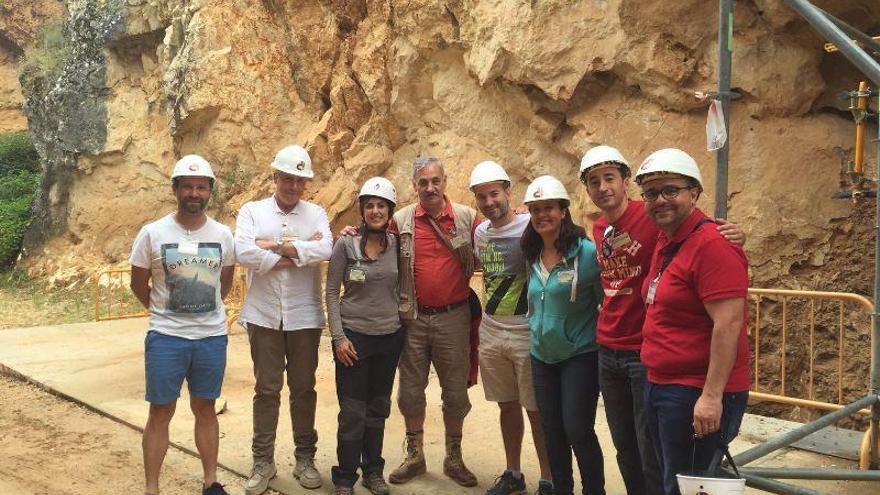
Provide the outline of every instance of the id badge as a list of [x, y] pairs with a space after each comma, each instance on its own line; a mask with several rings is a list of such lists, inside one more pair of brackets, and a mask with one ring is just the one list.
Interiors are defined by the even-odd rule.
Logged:
[[356, 282], [361, 282], [361, 283], [365, 282], [366, 278], [365, 272], [359, 268], [352, 268], [349, 273], [349, 281]]
[[452, 247], [457, 250], [458, 249], [462, 247], [467, 245], [469, 243], [468, 239], [465, 238], [461, 236], [457, 236], [459, 237], [454, 237], [451, 241]]
[[615, 237], [611, 240], [611, 244], [614, 249], [623, 248], [630, 245], [632, 241], [628, 233], [625, 232]]
[[574, 270], [566, 270], [558, 272], [557, 277], [557, 282], [565, 284], [569, 284], [573, 281], [574, 277]]
[[659, 284], [659, 276], [651, 280], [649, 284], [646, 296], [646, 304], [654, 304], [655, 300], [656, 291]]
[[184, 255], [191, 255], [193, 256], [198, 255], [198, 249], [199, 245], [198, 241], [186, 238], [181, 238], [178, 243], [178, 253]]

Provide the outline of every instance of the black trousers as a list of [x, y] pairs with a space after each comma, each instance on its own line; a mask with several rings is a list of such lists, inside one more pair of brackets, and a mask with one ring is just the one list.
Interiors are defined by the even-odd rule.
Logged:
[[390, 413], [390, 396], [404, 339], [404, 330], [400, 329], [393, 334], [374, 336], [345, 330], [346, 337], [353, 343], [359, 358], [351, 368], [336, 360], [336, 386], [340, 409], [338, 417], [337, 448], [338, 465], [331, 469], [334, 486], [353, 486], [358, 478], [358, 466], [364, 475], [383, 471], [385, 462], [382, 455], [385, 421]]
[[542, 423], [552, 478], [556, 493], [560, 495], [574, 495], [574, 481], [572, 471], [572, 450], [577, 460], [584, 495], [605, 495], [604, 482], [604, 457], [594, 428], [599, 392], [598, 367], [598, 351], [579, 354], [559, 363], [551, 364], [543, 362], [532, 356], [533, 385]]

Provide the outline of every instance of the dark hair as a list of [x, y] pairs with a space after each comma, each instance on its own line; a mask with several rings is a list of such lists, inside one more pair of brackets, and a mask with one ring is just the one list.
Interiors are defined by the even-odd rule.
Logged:
[[[383, 200], [388, 207], [388, 220], [382, 230], [386, 234], [394, 212], [395, 205], [390, 201], [378, 196], [366, 195], [359, 197], [359, 208], [361, 219], [361, 223], [359, 231], [360, 235], [360, 245], [361, 251], [365, 256], [366, 250], [367, 235], [368, 231], [364, 217], [365, 206], [369, 199], [376, 198]], [[387, 248], [387, 235], [383, 235], [380, 242], [381, 248], [381, 252], [384, 253]]]
[[[178, 185], [178, 180], [182, 177], [188, 177], [186, 176], [180, 176], [172, 179], [172, 187], [173, 189], [177, 189]], [[209, 185], [209, 189], [213, 191], [214, 183], [214, 179], [213, 179], [209, 177], [204, 177], [208, 179]], [[201, 177], [199, 176], [194, 176], [197, 177]]]
[[[621, 163], [615, 162], [609, 162], [616, 165], [620, 173], [622, 179], [625, 179], [631, 176], [631, 171], [629, 167]], [[587, 184], [587, 176], [590, 170], [589, 168], [580, 174], [580, 181], [585, 184]], [[590, 168], [594, 168], [597, 166], [602, 164], [598, 164]], [[610, 163], [608, 162], [602, 162], [605, 163]]]
[[[555, 243], [555, 249], [564, 256], [572, 246], [579, 242], [580, 238], [586, 238], [587, 234], [584, 228], [574, 223], [568, 208], [569, 202], [561, 199], [558, 204], [564, 213], [561, 223], [559, 235]], [[541, 237], [534, 229], [530, 220], [527, 225], [521, 238], [521, 248], [526, 259], [531, 264], [535, 263], [538, 259], [543, 248], [543, 241]]]

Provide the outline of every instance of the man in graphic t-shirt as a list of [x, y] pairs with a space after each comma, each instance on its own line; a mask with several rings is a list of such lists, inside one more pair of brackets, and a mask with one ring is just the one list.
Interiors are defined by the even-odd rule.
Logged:
[[486, 220], [477, 226], [474, 235], [475, 252], [482, 266], [484, 277], [484, 311], [480, 328], [480, 366], [486, 399], [498, 403], [500, 410], [500, 423], [506, 459], [506, 468], [486, 495], [503, 495], [523, 493], [526, 488], [525, 478], [520, 469], [520, 458], [524, 426], [521, 409], [525, 408], [531, 427], [541, 471], [537, 495], [553, 493], [543, 433], [532, 383], [527, 294], [528, 269], [520, 245], [520, 238], [530, 220], [530, 215], [517, 215], [510, 207], [510, 180], [505, 170], [496, 162], [486, 161], [478, 164], [471, 173], [470, 188], [474, 194], [477, 205]]
[[148, 332], [145, 341], [146, 400], [151, 404], [143, 436], [145, 495], [159, 494], [159, 474], [169, 442], [169, 424], [174, 414], [184, 378], [188, 384], [191, 408], [195, 417], [195, 437], [203, 468], [203, 495], [224, 495], [228, 494], [216, 479], [219, 432], [214, 403], [220, 392], [225, 370], [227, 341], [226, 316], [223, 300], [232, 285], [234, 266], [234, 243], [230, 229], [207, 216], [205, 212], [215, 179], [210, 163], [196, 155], [187, 155], [177, 162], [172, 173], [172, 190], [177, 201], [177, 211], [144, 226], [133, 243], [131, 258], [131, 289], [149, 312]]
[[[645, 319], [645, 306], [641, 296], [642, 283], [649, 269], [659, 230], [647, 215], [644, 201], [630, 200], [627, 195], [631, 172], [627, 161], [617, 149], [602, 144], [587, 151], [581, 161], [580, 176], [592, 201], [603, 212], [593, 227], [604, 297], [596, 328], [599, 351], [600, 386], [612, 439], [617, 451], [617, 461], [628, 494], [663, 494], [663, 486], [656, 455], [650, 437], [644, 403], [645, 368], [641, 361], [642, 329]], [[719, 219], [717, 228], [731, 242], [742, 244], [745, 236], [739, 226]]]

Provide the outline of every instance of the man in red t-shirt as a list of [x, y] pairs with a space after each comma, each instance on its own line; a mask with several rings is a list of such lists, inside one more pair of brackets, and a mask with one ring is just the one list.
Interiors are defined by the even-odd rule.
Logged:
[[[590, 149], [581, 160], [580, 177], [591, 199], [603, 213], [592, 227], [605, 295], [597, 324], [597, 339], [599, 343], [600, 385], [609, 426], [617, 454], [617, 462], [629, 495], [663, 493], [660, 473], [645, 414], [644, 399], [645, 369], [640, 358], [645, 310], [640, 288], [649, 268], [659, 230], [647, 215], [644, 202], [629, 200], [627, 190], [630, 183], [630, 170], [628, 162], [616, 148], [602, 145]], [[743, 243], [742, 230], [736, 225], [719, 220], [718, 230], [732, 242]]]
[[641, 186], [648, 216], [661, 229], [649, 271], [643, 281], [642, 294], [647, 306], [644, 326], [641, 357], [647, 372], [645, 407], [666, 495], [680, 495], [676, 475], [686, 471], [711, 472], [717, 469], [722, 449], [738, 432], [747, 403], [749, 384], [749, 353], [745, 319], [748, 284], [748, 265], [741, 247], [726, 241], [716, 229], [703, 225], [712, 222], [695, 205], [703, 189], [700, 171], [692, 157], [678, 149], [663, 149], [651, 154], [641, 165], [634, 180]]

